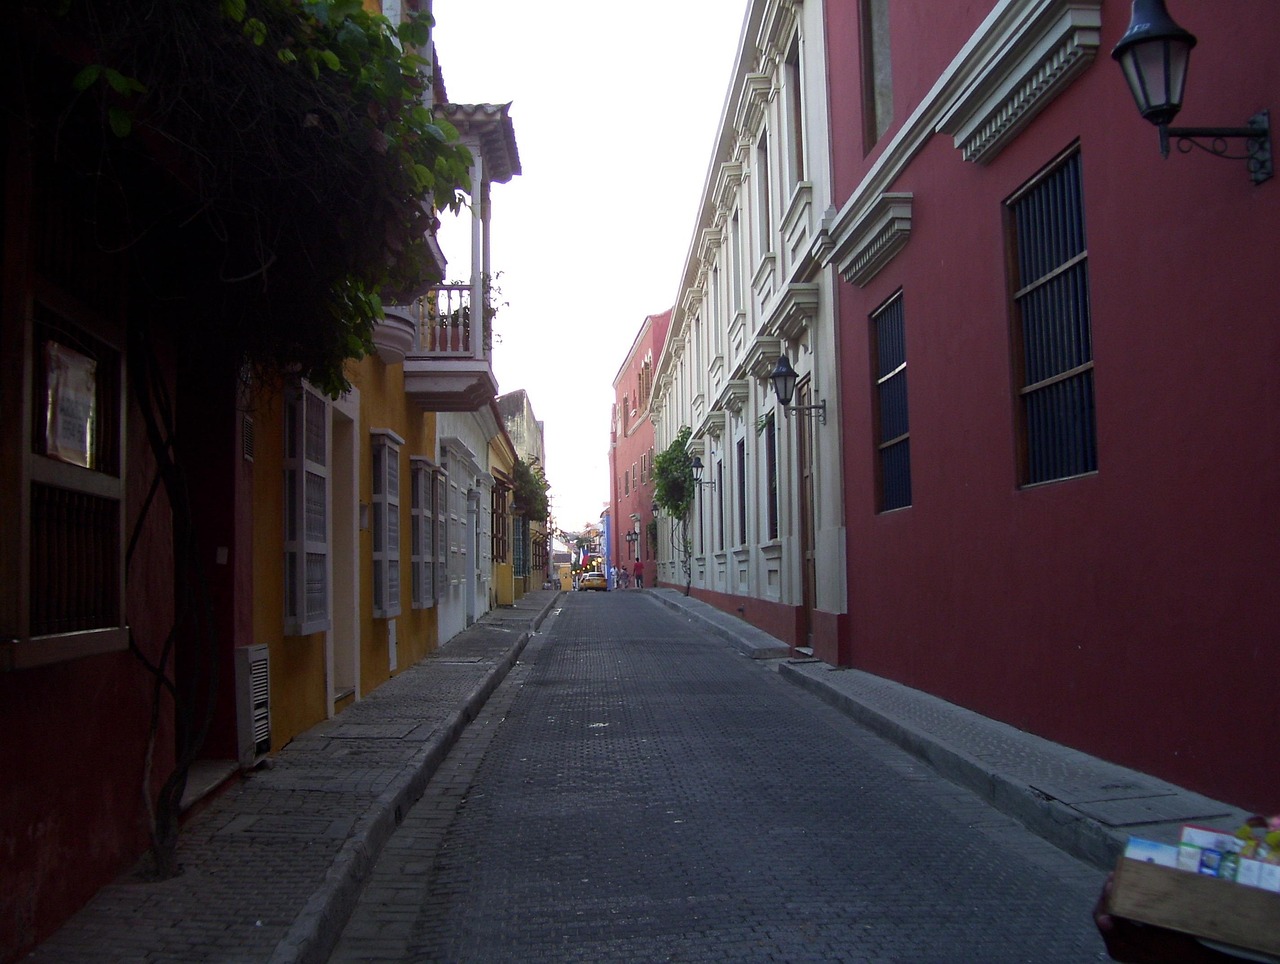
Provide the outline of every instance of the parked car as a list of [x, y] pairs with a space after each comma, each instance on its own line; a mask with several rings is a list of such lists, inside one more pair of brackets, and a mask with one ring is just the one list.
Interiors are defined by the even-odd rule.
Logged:
[[578, 587], [580, 591], [590, 590], [607, 591], [608, 588], [606, 576], [600, 572], [588, 572], [580, 577]]

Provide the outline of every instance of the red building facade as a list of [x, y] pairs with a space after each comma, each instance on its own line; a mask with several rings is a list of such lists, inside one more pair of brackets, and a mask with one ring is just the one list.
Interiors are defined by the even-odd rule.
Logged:
[[[1156, 130], [1140, 117], [1111, 51], [1129, 26], [1130, 4], [1037, 0], [928, 5], [867, 1], [826, 7], [829, 102], [847, 107], [833, 122], [831, 261], [839, 270], [838, 315], [849, 624], [840, 659], [1049, 738], [1256, 811], [1277, 806], [1280, 778], [1258, 755], [1280, 735], [1274, 683], [1280, 598], [1275, 588], [1280, 527], [1280, 330], [1275, 317], [1275, 238], [1280, 227], [1280, 179], [1254, 185], [1243, 162], [1176, 150], [1162, 160]], [[1170, 2], [1170, 14], [1197, 37], [1180, 125], [1241, 126], [1280, 93], [1280, 18], [1257, 0], [1226, 0], [1212, 5]]]
[[645, 583], [652, 586], [656, 570], [657, 549], [653, 508], [654, 492], [652, 479], [655, 438], [650, 412], [655, 366], [666, 339], [672, 313], [668, 311], [646, 317], [613, 383], [615, 393], [611, 429], [610, 460], [610, 516], [608, 556], [610, 565], [634, 574], [637, 559], [643, 563]]

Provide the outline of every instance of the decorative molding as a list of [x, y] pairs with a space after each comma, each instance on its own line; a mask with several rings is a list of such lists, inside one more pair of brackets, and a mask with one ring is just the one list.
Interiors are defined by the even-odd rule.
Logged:
[[703, 263], [709, 265], [714, 263], [724, 239], [724, 230], [722, 226], [704, 228], [700, 235], [698, 249], [698, 257]]
[[770, 76], [764, 73], [753, 73], [746, 76], [740, 96], [734, 122], [735, 129], [752, 141], [762, 125], [772, 90], [772, 84]]
[[[736, 199], [737, 190], [743, 179], [743, 165], [738, 162], [727, 162], [720, 165], [713, 194], [718, 209], [728, 212]], [[723, 228], [709, 228], [704, 231], [704, 239], [710, 232], [716, 232], [723, 238]]]
[[785, 57], [790, 42], [796, 31], [797, 11], [797, 0], [769, 0], [762, 18], [756, 44], [763, 58], [768, 54], [773, 60], [780, 61]]
[[390, 305], [384, 307], [384, 318], [373, 326], [372, 340], [379, 357], [386, 365], [403, 363], [406, 355], [412, 351], [415, 345], [416, 329], [416, 308], [408, 306]]
[[[1055, 25], [1096, 18], [1102, 0], [1000, 0], [892, 138], [835, 217], [823, 216], [825, 231], [820, 231], [812, 249], [824, 266], [845, 258], [856, 237], [864, 234], [874, 211], [914, 158], [941, 129], [945, 119], [966, 115], [961, 105], [986, 102], [977, 96], [980, 89], [999, 89], [1002, 64], [1016, 64], [1031, 56], [1037, 38], [1055, 36]], [[1065, 80], [1076, 75], [1075, 71], [1058, 80], [1050, 92], [1056, 95], [1065, 87]], [[1038, 110], [1048, 103], [1043, 92], [1037, 100]], [[1079, 41], [1084, 46], [1088, 30], [1082, 26]], [[1006, 131], [1001, 147], [1016, 130]], [[1031, 117], [1024, 108], [1022, 124]], [[1019, 73], [1010, 67], [1008, 72], [1014, 77]], [[1087, 63], [1083, 58], [1076, 71]], [[992, 157], [989, 147], [984, 157]]]
[[1040, 15], [1023, 22], [998, 45], [984, 51], [982, 59], [973, 65], [970, 85], [954, 99], [937, 126], [938, 132], [952, 135], [966, 162], [988, 163], [1095, 58], [1101, 39], [1100, 0], [1062, 4], [1041, 5]]
[[871, 206], [857, 225], [847, 232], [830, 256], [841, 276], [851, 283], [863, 287], [906, 245], [911, 229], [913, 196], [909, 193], [883, 193]]
[[767, 379], [773, 370], [782, 351], [782, 343], [778, 338], [759, 335], [752, 342], [745, 354], [743, 367], [745, 372], [758, 379], [762, 380]]
[[816, 282], [790, 283], [780, 293], [767, 317], [763, 330], [766, 335], [774, 336], [787, 341], [798, 341], [806, 333], [817, 313], [820, 300], [820, 288]]
[[736, 415], [740, 415], [743, 408], [749, 398], [750, 384], [746, 379], [735, 379], [727, 382], [721, 391], [717, 400], [717, 405]]
[[710, 437], [717, 440], [723, 437], [727, 423], [725, 411], [718, 409], [713, 409], [706, 414], [694, 435], [698, 437]]

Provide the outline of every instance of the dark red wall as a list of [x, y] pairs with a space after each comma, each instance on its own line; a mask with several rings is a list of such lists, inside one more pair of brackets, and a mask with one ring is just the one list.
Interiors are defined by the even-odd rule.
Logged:
[[[125, 870], [148, 846], [142, 790], [151, 701], [151, 679], [134, 653], [125, 651], [0, 675], [0, 772], [6, 775], [0, 782], [0, 961], [44, 938], [100, 888]], [[161, 493], [152, 508], [129, 570], [128, 618], [139, 647], [155, 662], [173, 616], [171, 535], [167, 503]], [[128, 415], [128, 524], [131, 528], [154, 473], [135, 409]], [[173, 766], [172, 715], [166, 702], [156, 745], [154, 770], [157, 786]]]
[[[891, 189], [915, 195], [908, 245], [865, 288], [839, 283], [850, 620], [846, 647], [853, 664], [1079, 748], [1252, 809], [1274, 808], [1280, 797], [1280, 775], [1257, 756], [1280, 735], [1274, 680], [1280, 612], [1276, 555], [1280, 536], [1280, 328], [1276, 315], [1276, 234], [1280, 224], [1280, 180], [1253, 187], [1242, 163], [1197, 154], [1160, 159], [1155, 129], [1140, 118], [1109, 52], [1128, 24], [1128, 4], [1105, 4], [1102, 49], [1096, 62], [986, 167], [963, 161], [947, 135], [936, 135]], [[1094, 344], [1099, 470], [1095, 475], [1026, 489], [1018, 488], [1002, 204], [1005, 198], [1078, 140], [1082, 156]], [[1268, 103], [1280, 108], [1280, 24], [1264, 3], [1229, 0], [1215, 5], [1174, 4], [1170, 12], [1198, 37], [1181, 124], [1234, 126]], [[913, 505], [898, 512], [875, 514], [868, 314], [902, 287], [907, 341]], [[928, 24], [895, 3], [893, 74], [915, 98], [895, 103], [898, 122], [907, 115], [992, 4], [930, 5]], [[833, 12], [828, 57], [832, 104], [860, 104], [856, 42], [842, 8]], [[845, 201], [881, 148], [864, 157], [857, 111], [835, 112], [837, 207]]]

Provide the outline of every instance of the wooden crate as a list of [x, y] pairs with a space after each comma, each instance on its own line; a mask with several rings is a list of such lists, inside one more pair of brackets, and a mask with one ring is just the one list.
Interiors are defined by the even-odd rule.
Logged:
[[1114, 915], [1164, 927], [1247, 949], [1280, 956], [1280, 894], [1208, 876], [1121, 857], [1117, 866], [1108, 909]]

